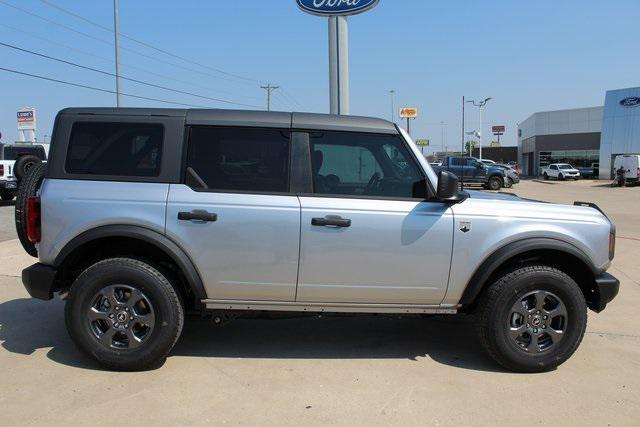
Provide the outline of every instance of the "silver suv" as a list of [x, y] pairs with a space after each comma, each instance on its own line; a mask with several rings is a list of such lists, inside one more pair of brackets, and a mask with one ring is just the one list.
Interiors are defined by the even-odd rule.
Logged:
[[33, 297], [50, 300], [55, 292], [66, 301], [66, 325], [76, 345], [109, 369], [138, 370], [163, 361], [179, 337], [186, 313], [210, 313], [216, 321], [252, 311], [380, 313], [398, 315], [465, 314], [475, 317], [481, 343], [499, 364], [512, 371], [547, 371], [564, 362], [577, 348], [586, 329], [587, 307], [599, 313], [618, 293], [619, 281], [606, 272], [614, 255], [615, 227], [595, 205], [569, 206], [535, 202], [508, 194], [460, 191], [456, 177], [445, 170], [436, 175], [407, 134], [392, 123], [379, 119], [315, 114], [211, 110], [82, 108], [63, 110], [57, 115], [48, 164], [33, 168], [23, 184], [16, 207], [16, 224], [25, 249], [40, 261], [22, 272], [24, 285]]

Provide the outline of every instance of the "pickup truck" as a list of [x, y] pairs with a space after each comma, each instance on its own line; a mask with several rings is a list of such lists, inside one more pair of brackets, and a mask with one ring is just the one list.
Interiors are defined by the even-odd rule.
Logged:
[[542, 168], [542, 174], [544, 179], [547, 180], [550, 178], [554, 178], [559, 180], [572, 179], [578, 180], [581, 175], [579, 170], [573, 167], [572, 165], [564, 163], [555, 163]]
[[453, 172], [464, 184], [482, 184], [486, 189], [499, 190], [503, 187], [510, 187], [510, 182], [507, 177], [507, 173], [504, 168], [494, 165], [488, 165], [473, 157], [451, 156], [445, 158], [441, 166], [432, 166], [435, 172], [446, 171]]

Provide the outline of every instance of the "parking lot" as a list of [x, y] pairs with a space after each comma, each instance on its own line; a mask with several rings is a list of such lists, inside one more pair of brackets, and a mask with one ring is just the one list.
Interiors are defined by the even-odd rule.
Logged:
[[120, 373], [105, 371], [77, 351], [64, 329], [63, 302], [30, 300], [19, 279], [20, 270], [34, 261], [23, 252], [13, 233], [13, 207], [9, 204], [0, 206], [0, 313], [0, 424], [95, 424], [130, 423], [156, 425], [230, 424], [235, 425], [319, 425], [324, 424], [391, 425], [505, 425], [509, 424], [606, 425], [638, 425], [640, 421], [640, 336], [634, 309], [640, 305], [640, 265], [637, 261], [640, 250], [640, 188], [610, 188], [604, 181], [548, 182], [524, 181], [509, 191], [528, 198], [564, 203], [576, 200], [596, 202], [616, 223], [618, 235], [616, 256], [611, 272], [621, 280], [620, 295], [599, 315], [590, 312], [587, 333], [578, 352], [556, 371], [542, 374], [515, 374], [502, 370], [483, 352], [473, 333], [473, 318], [434, 317], [426, 319], [365, 316], [345, 319], [327, 316], [281, 320], [237, 320], [219, 327], [206, 320], [188, 320], [181, 338], [164, 365], [148, 372]]

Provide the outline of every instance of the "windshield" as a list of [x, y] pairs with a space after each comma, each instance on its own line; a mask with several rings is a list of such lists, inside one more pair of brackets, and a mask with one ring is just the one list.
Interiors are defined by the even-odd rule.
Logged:
[[571, 165], [567, 164], [559, 164], [558, 167], [560, 169], [574, 169]]

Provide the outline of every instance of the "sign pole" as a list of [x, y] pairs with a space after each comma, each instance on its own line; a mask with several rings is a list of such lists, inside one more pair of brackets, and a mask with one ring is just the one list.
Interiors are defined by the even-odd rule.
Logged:
[[330, 113], [339, 115], [344, 114], [349, 114], [349, 77], [348, 54], [348, 22], [346, 16], [330, 16], [328, 19], [329, 62], [330, 100]]

